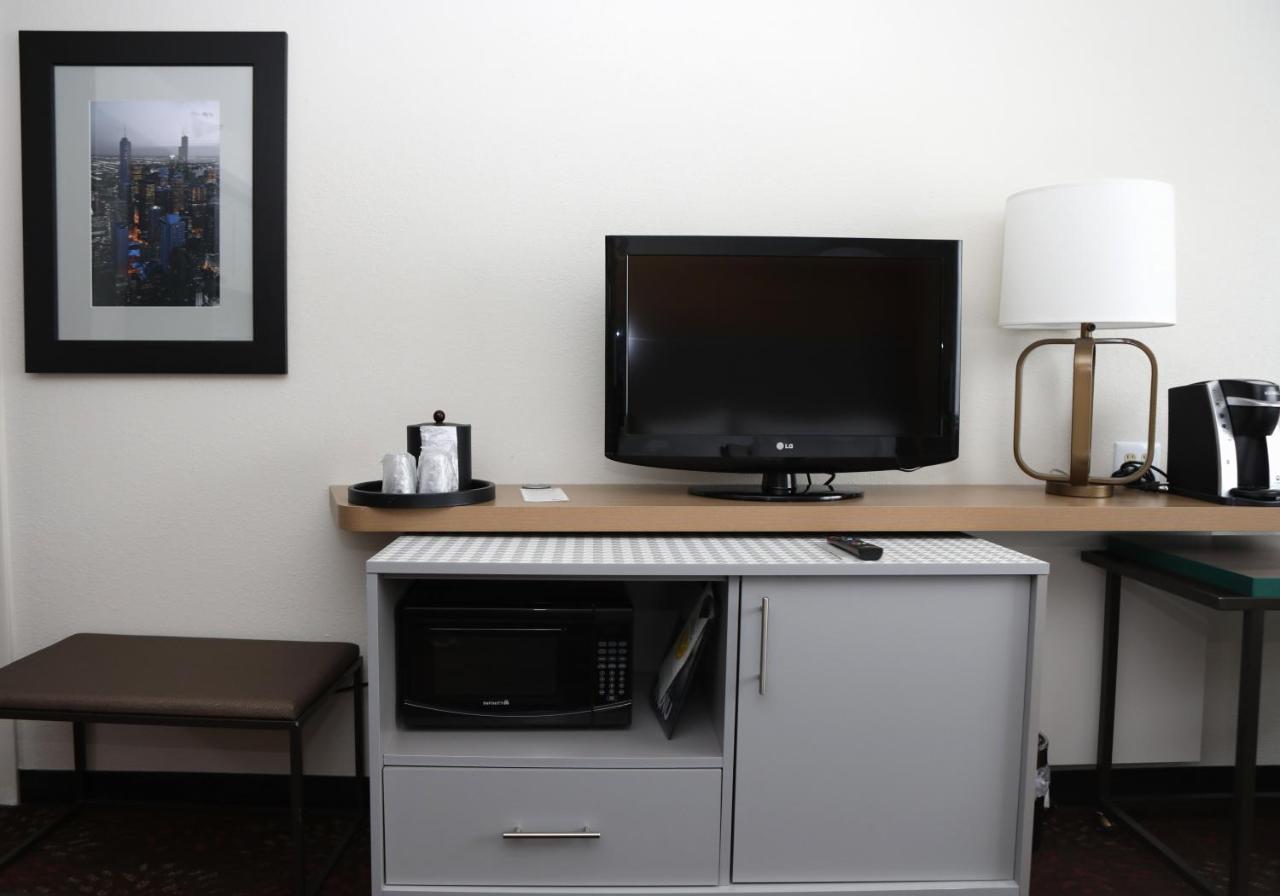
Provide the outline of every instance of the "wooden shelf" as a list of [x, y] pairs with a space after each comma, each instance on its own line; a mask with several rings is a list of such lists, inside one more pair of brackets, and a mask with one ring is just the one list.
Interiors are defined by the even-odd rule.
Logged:
[[563, 485], [570, 502], [525, 504], [516, 485], [499, 485], [494, 501], [464, 507], [400, 510], [355, 506], [347, 502], [347, 486], [330, 486], [330, 502], [339, 526], [348, 531], [397, 533], [538, 532], [544, 533], [745, 532], [1022, 532], [1189, 531], [1280, 532], [1280, 508], [1226, 506], [1183, 497], [1120, 489], [1109, 499], [1082, 499], [1047, 495], [1040, 485], [870, 485], [864, 498], [823, 504], [769, 504], [694, 497], [681, 485], [595, 485]]
[[641, 698], [633, 708], [633, 725], [624, 729], [465, 730], [392, 728], [382, 734], [384, 765], [535, 767], [611, 767], [634, 768], [667, 767], [723, 767], [723, 752], [706, 706], [692, 700], [686, 707], [672, 739], [668, 741], [650, 707]]

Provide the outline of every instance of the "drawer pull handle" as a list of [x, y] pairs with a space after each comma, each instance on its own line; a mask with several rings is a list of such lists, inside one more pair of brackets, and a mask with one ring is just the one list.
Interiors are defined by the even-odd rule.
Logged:
[[501, 838], [511, 840], [550, 840], [569, 839], [573, 840], [586, 839], [601, 839], [601, 832], [591, 831], [585, 825], [581, 830], [571, 831], [551, 831], [545, 832], [523, 831], [520, 826], [516, 826], [513, 831], [504, 831]]

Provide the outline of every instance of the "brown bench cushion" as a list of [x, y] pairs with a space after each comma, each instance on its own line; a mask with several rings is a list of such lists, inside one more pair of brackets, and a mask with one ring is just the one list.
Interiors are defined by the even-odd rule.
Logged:
[[0, 717], [22, 717], [23, 712], [111, 713], [168, 716], [294, 720], [338, 679], [358, 656], [358, 646], [349, 643], [170, 637], [80, 633], [69, 637], [0, 668]]

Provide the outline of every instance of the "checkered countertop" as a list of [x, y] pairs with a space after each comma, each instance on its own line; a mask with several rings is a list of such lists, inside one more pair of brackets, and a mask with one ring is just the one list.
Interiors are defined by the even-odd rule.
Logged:
[[653, 575], [820, 574], [1047, 574], [1048, 563], [973, 536], [955, 535], [865, 536], [885, 550], [881, 561], [866, 562], [830, 547], [818, 536], [573, 536], [531, 535], [402, 535], [368, 561], [367, 572], [386, 574], [527, 574], [598, 575], [602, 574]]

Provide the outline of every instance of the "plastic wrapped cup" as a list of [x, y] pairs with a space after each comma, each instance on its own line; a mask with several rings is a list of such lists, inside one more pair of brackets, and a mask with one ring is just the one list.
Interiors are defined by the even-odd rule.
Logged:
[[384, 455], [382, 462], [383, 473], [382, 480], [382, 493], [387, 494], [411, 494], [417, 492], [417, 476], [416, 461], [410, 453], [389, 453]]
[[421, 443], [418, 461], [418, 472], [417, 491], [421, 493], [438, 494], [458, 491], [460, 483], [457, 427], [438, 425], [422, 425], [420, 429]]

